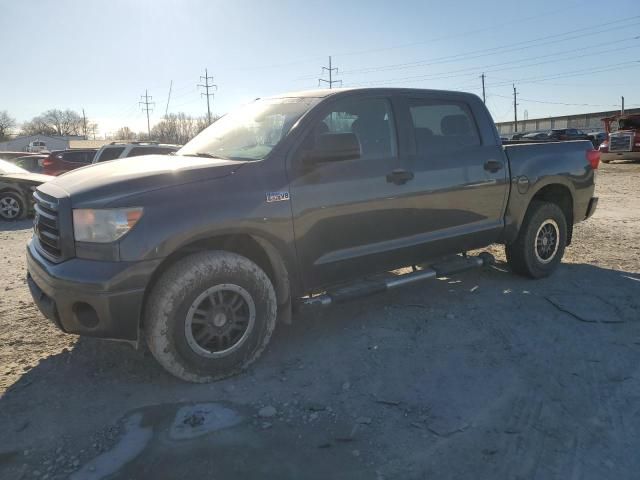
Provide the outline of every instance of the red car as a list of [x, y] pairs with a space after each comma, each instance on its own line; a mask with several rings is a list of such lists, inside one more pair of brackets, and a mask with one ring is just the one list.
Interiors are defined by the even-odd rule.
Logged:
[[43, 173], [47, 175], [52, 175], [56, 176], [74, 169], [91, 164], [97, 149], [71, 149], [73, 150], [52, 151], [42, 163], [43, 169]]

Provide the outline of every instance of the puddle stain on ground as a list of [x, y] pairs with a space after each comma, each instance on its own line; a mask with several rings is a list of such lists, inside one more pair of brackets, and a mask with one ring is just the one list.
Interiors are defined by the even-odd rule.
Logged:
[[168, 438], [172, 441], [182, 441], [189, 440], [240, 424], [243, 418], [239, 413], [232, 409], [217, 403], [201, 403], [184, 405], [161, 405], [145, 407], [129, 413], [122, 420], [124, 433], [116, 445], [108, 451], [94, 458], [71, 476], [70, 480], [98, 480], [106, 478], [116, 473], [143, 453], [154, 437], [160, 436], [163, 432], [168, 431]]

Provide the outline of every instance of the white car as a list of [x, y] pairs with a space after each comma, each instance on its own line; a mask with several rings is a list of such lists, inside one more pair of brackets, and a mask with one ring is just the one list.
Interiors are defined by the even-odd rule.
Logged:
[[42, 141], [37, 140], [29, 143], [28, 147], [27, 147], [26, 151], [32, 153], [38, 153], [44, 151], [48, 150], [47, 149], [46, 143]]
[[181, 146], [168, 144], [161, 144], [153, 142], [136, 142], [126, 143], [113, 142], [103, 146], [97, 151], [93, 159], [92, 163], [102, 162], [116, 159], [155, 154], [168, 154], [178, 150]]

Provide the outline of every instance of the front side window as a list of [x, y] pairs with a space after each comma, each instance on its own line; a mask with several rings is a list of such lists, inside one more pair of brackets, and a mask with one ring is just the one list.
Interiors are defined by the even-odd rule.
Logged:
[[361, 149], [361, 159], [368, 160], [390, 158], [396, 155], [396, 147], [392, 113], [389, 103], [386, 99], [376, 98], [372, 99], [339, 100], [331, 110], [314, 129], [312, 135], [316, 136], [325, 133], [354, 133], [359, 141]]
[[438, 100], [431, 101], [411, 100], [409, 103], [410, 113], [413, 125], [416, 143], [416, 148], [419, 155], [434, 152], [448, 152], [462, 149], [472, 146], [479, 146], [481, 142], [473, 117], [467, 105], [461, 102]]
[[308, 110], [318, 102], [319, 98], [307, 97], [286, 97], [281, 98], [258, 100], [224, 116], [215, 122], [178, 151], [177, 155], [209, 156], [219, 158], [234, 160], [260, 160], [266, 157], [272, 150], [288, 133], [297, 120]]

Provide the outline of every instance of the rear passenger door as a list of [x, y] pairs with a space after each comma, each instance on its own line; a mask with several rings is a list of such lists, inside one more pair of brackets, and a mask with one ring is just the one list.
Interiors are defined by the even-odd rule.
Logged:
[[[402, 198], [403, 206], [403, 231], [421, 245], [418, 257], [429, 257], [462, 251], [486, 245], [497, 240], [503, 228], [503, 217], [508, 188], [508, 168], [502, 147], [498, 145], [493, 128], [488, 128], [492, 121], [481, 104], [473, 109], [468, 96], [434, 96], [426, 94], [422, 96], [408, 96], [401, 99], [404, 127], [410, 133], [411, 153], [407, 168], [414, 173], [414, 180], [409, 182]], [[482, 117], [477, 122], [474, 112]]]

